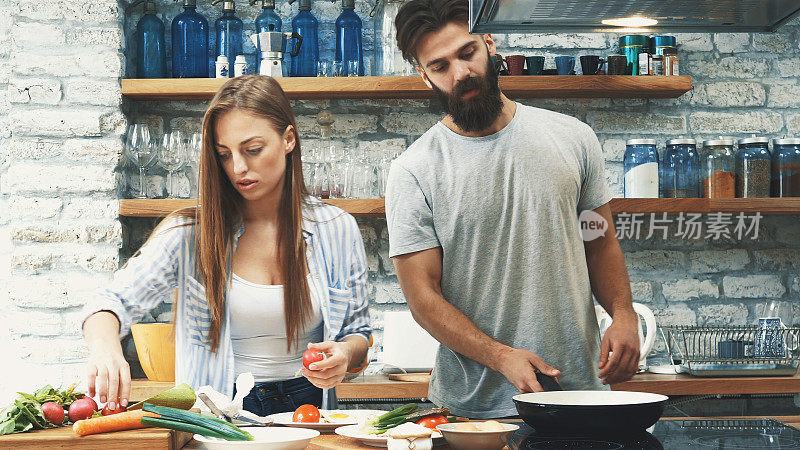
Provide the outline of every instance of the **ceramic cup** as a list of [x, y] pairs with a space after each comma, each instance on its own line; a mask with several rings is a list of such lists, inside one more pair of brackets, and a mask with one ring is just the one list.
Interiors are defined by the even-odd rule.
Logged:
[[574, 72], [575, 58], [570, 56], [559, 56], [555, 58], [558, 75], [570, 75]]
[[516, 76], [522, 75], [525, 62], [525, 57], [522, 55], [510, 55], [504, 58], [508, 69], [509, 75]]
[[608, 75], [625, 75], [627, 71], [627, 57], [624, 55], [612, 55], [608, 57]]
[[527, 75], [541, 75], [543, 70], [545, 61], [545, 57], [541, 56], [531, 56], [525, 58], [527, 66]]
[[585, 55], [579, 57], [583, 75], [596, 75], [599, 70], [603, 65], [604, 61], [600, 56], [590, 55]]

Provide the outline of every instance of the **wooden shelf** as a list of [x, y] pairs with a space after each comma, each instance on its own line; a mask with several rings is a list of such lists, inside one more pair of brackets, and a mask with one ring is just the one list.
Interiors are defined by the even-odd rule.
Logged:
[[[601, 76], [504, 76], [500, 78], [501, 90], [511, 98], [676, 98], [693, 88], [690, 76]], [[426, 86], [420, 76], [403, 76], [399, 77], [340, 77], [318, 78], [314, 77], [276, 78], [290, 99], [331, 99], [434, 98], [434, 92]], [[210, 100], [227, 79], [200, 78], [196, 79], [122, 79], [122, 94], [135, 100]]]
[[[197, 203], [195, 199], [119, 199], [119, 215], [129, 217], [164, 217], [175, 210], [196, 205]], [[326, 199], [325, 202], [341, 208], [356, 217], [384, 217], [385, 213], [384, 199]]]
[[[765, 215], [788, 214], [800, 214], [800, 198], [731, 199], [630, 199], [616, 198], [611, 201], [612, 213], [666, 213], [670, 214], [687, 213], [701, 213], [705, 214], [718, 212], [754, 214], [758, 212]], [[197, 204], [195, 199], [120, 199], [119, 216], [136, 217], [163, 217], [175, 210]], [[385, 217], [385, 199], [331, 199], [324, 202], [340, 207], [356, 217]]]

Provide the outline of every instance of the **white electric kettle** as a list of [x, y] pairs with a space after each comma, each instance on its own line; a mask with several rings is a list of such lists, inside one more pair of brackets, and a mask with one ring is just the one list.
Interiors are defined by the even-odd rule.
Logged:
[[[633, 308], [636, 313], [644, 319], [646, 333], [643, 333], [641, 319], [639, 321], [639, 327], [638, 331], [640, 344], [640, 356], [639, 369], [647, 369], [646, 358], [654, 344], [656, 336], [656, 322], [655, 317], [651, 309], [645, 305], [638, 303], [633, 303]], [[600, 329], [601, 339], [612, 322], [611, 316], [607, 313], [603, 307], [599, 305], [595, 305], [595, 310], [598, 323]]]

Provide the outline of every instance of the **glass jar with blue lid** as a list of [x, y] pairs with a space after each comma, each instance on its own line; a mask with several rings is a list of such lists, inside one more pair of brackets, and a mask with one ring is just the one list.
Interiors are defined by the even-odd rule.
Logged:
[[718, 138], [720, 139], [707, 140], [703, 142], [703, 151], [701, 157], [701, 178], [702, 194], [703, 198], [735, 198], [735, 159], [733, 150], [734, 146], [734, 140], [726, 138]]
[[753, 137], [738, 140], [739, 149], [736, 154], [736, 198], [765, 198], [770, 197], [771, 165], [771, 155], [768, 148], [769, 139], [765, 137]]
[[800, 138], [789, 138], [787, 139], [777, 139], [773, 140], [772, 178], [773, 187], [773, 193], [775, 197], [800, 197]]
[[632, 139], [627, 141], [624, 159], [624, 198], [658, 198], [659, 190], [659, 162], [656, 141], [652, 139]]
[[688, 138], [680, 138], [667, 141], [661, 164], [661, 183], [664, 198], [699, 198], [699, 178], [700, 162], [695, 140]]

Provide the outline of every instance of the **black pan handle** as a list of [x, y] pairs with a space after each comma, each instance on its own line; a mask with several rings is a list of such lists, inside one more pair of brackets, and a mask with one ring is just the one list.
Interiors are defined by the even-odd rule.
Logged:
[[564, 390], [557, 380], [553, 377], [537, 371], [536, 374], [537, 380], [544, 390], [545, 391], [562, 391]]

